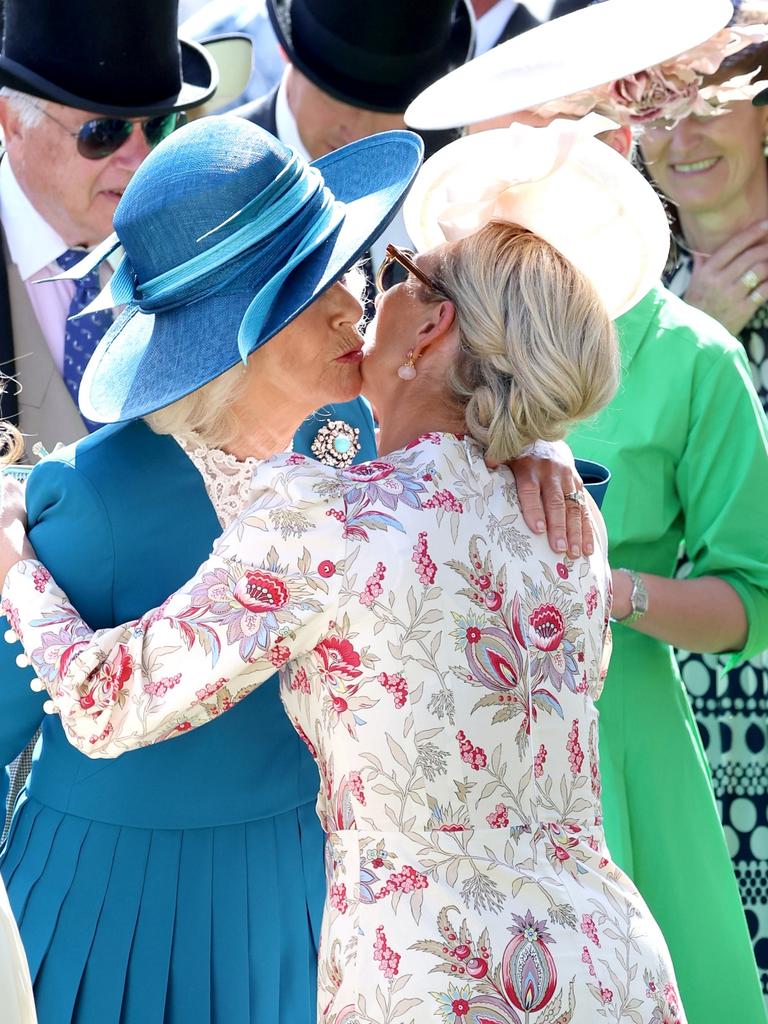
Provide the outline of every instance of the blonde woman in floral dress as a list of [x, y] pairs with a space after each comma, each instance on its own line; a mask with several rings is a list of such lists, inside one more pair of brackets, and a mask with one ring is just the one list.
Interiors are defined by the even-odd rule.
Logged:
[[[592, 558], [560, 559], [522, 521], [511, 475], [487, 468], [485, 459], [504, 460], [538, 437], [554, 438], [608, 401], [617, 382], [616, 346], [608, 312], [589, 280], [541, 236], [491, 217], [478, 232], [413, 258], [390, 247], [389, 257], [406, 275], [380, 298], [363, 380], [382, 422], [379, 460], [338, 471], [289, 453], [264, 462], [254, 473], [250, 506], [223, 536], [195, 577], [160, 608], [127, 626], [91, 633], [38, 561], [22, 561], [7, 531], [0, 549], [0, 572], [16, 560], [5, 584], [4, 605], [73, 744], [95, 756], [110, 756], [173, 736], [208, 721], [210, 704], [224, 711], [281, 666], [284, 708], [317, 761], [321, 780], [317, 809], [327, 832], [328, 891], [320, 956], [318, 1018], [325, 1024], [556, 1024], [685, 1021], [664, 939], [631, 882], [610, 860], [601, 827], [595, 700], [603, 683], [610, 598], [604, 531]], [[589, 138], [598, 166], [608, 149]]]

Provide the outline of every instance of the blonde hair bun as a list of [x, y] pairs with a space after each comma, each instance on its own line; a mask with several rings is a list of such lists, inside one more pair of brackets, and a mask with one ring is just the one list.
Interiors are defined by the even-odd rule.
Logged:
[[539, 440], [561, 440], [575, 421], [590, 417], [610, 401], [617, 385], [619, 363], [615, 332], [607, 312], [589, 281], [553, 245], [519, 225], [492, 221], [478, 232], [443, 249], [437, 277], [446, 294], [455, 302], [459, 333], [459, 352], [451, 376], [450, 384], [465, 412], [467, 432], [485, 447], [490, 458], [502, 462], [516, 458], [527, 445]]

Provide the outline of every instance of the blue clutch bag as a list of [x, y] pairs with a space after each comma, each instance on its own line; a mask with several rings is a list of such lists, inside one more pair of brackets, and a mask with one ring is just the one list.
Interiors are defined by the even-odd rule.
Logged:
[[611, 478], [611, 474], [608, 468], [599, 463], [587, 460], [575, 459], [576, 468], [587, 490], [599, 508], [601, 507], [607, 488]]

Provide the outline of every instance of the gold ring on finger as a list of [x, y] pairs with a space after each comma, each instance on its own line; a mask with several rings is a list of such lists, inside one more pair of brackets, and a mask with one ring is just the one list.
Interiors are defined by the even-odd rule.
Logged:
[[583, 491], [576, 490], [564, 494], [564, 500], [571, 501], [582, 507], [586, 506], [586, 501]]
[[758, 276], [754, 269], [748, 269], [742, 276], [740, 280], [748, 292], [751, 292], [756, 289], [760, 281]]
[[766, 297], [762, 294], [760, 290], [756, 288], [750, 293], [749, 297], [756, 307], [762, 306], [766, 301]]

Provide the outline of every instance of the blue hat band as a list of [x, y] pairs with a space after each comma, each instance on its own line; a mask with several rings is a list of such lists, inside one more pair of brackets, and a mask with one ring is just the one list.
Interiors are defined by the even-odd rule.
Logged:
[[[295, 268], [328, 239], [344, 220], [345, 208], [329, 191], [319, 170], [305, 165], [295, 154], [271, 184], [239, 211], [200, 237], [201, 241], [224, 228], [241, 225], [224, 239], [181, 264], [145, 282], [138, 282], [128, 254], [123, 257], [110, 283], [111, 305], [133, 304], [146, 314], [163, 313], [200, 300], [224, 287], [255, 262], [269, 262], [271, 276], [256, 293], [244, 315], [238, 335], [238, 348], [244, 362], [259, 343], [259, 335], [284, 282]], [[100, 304], [98, 299], [82, 313], [90, 312]], [[290, 223], [293, 229], [289, 236], [281, 230]], [[221, 270], [230, 267], [231, 273], [222, 275]], [[282, 266], [274, 267], [282, 259]]]

